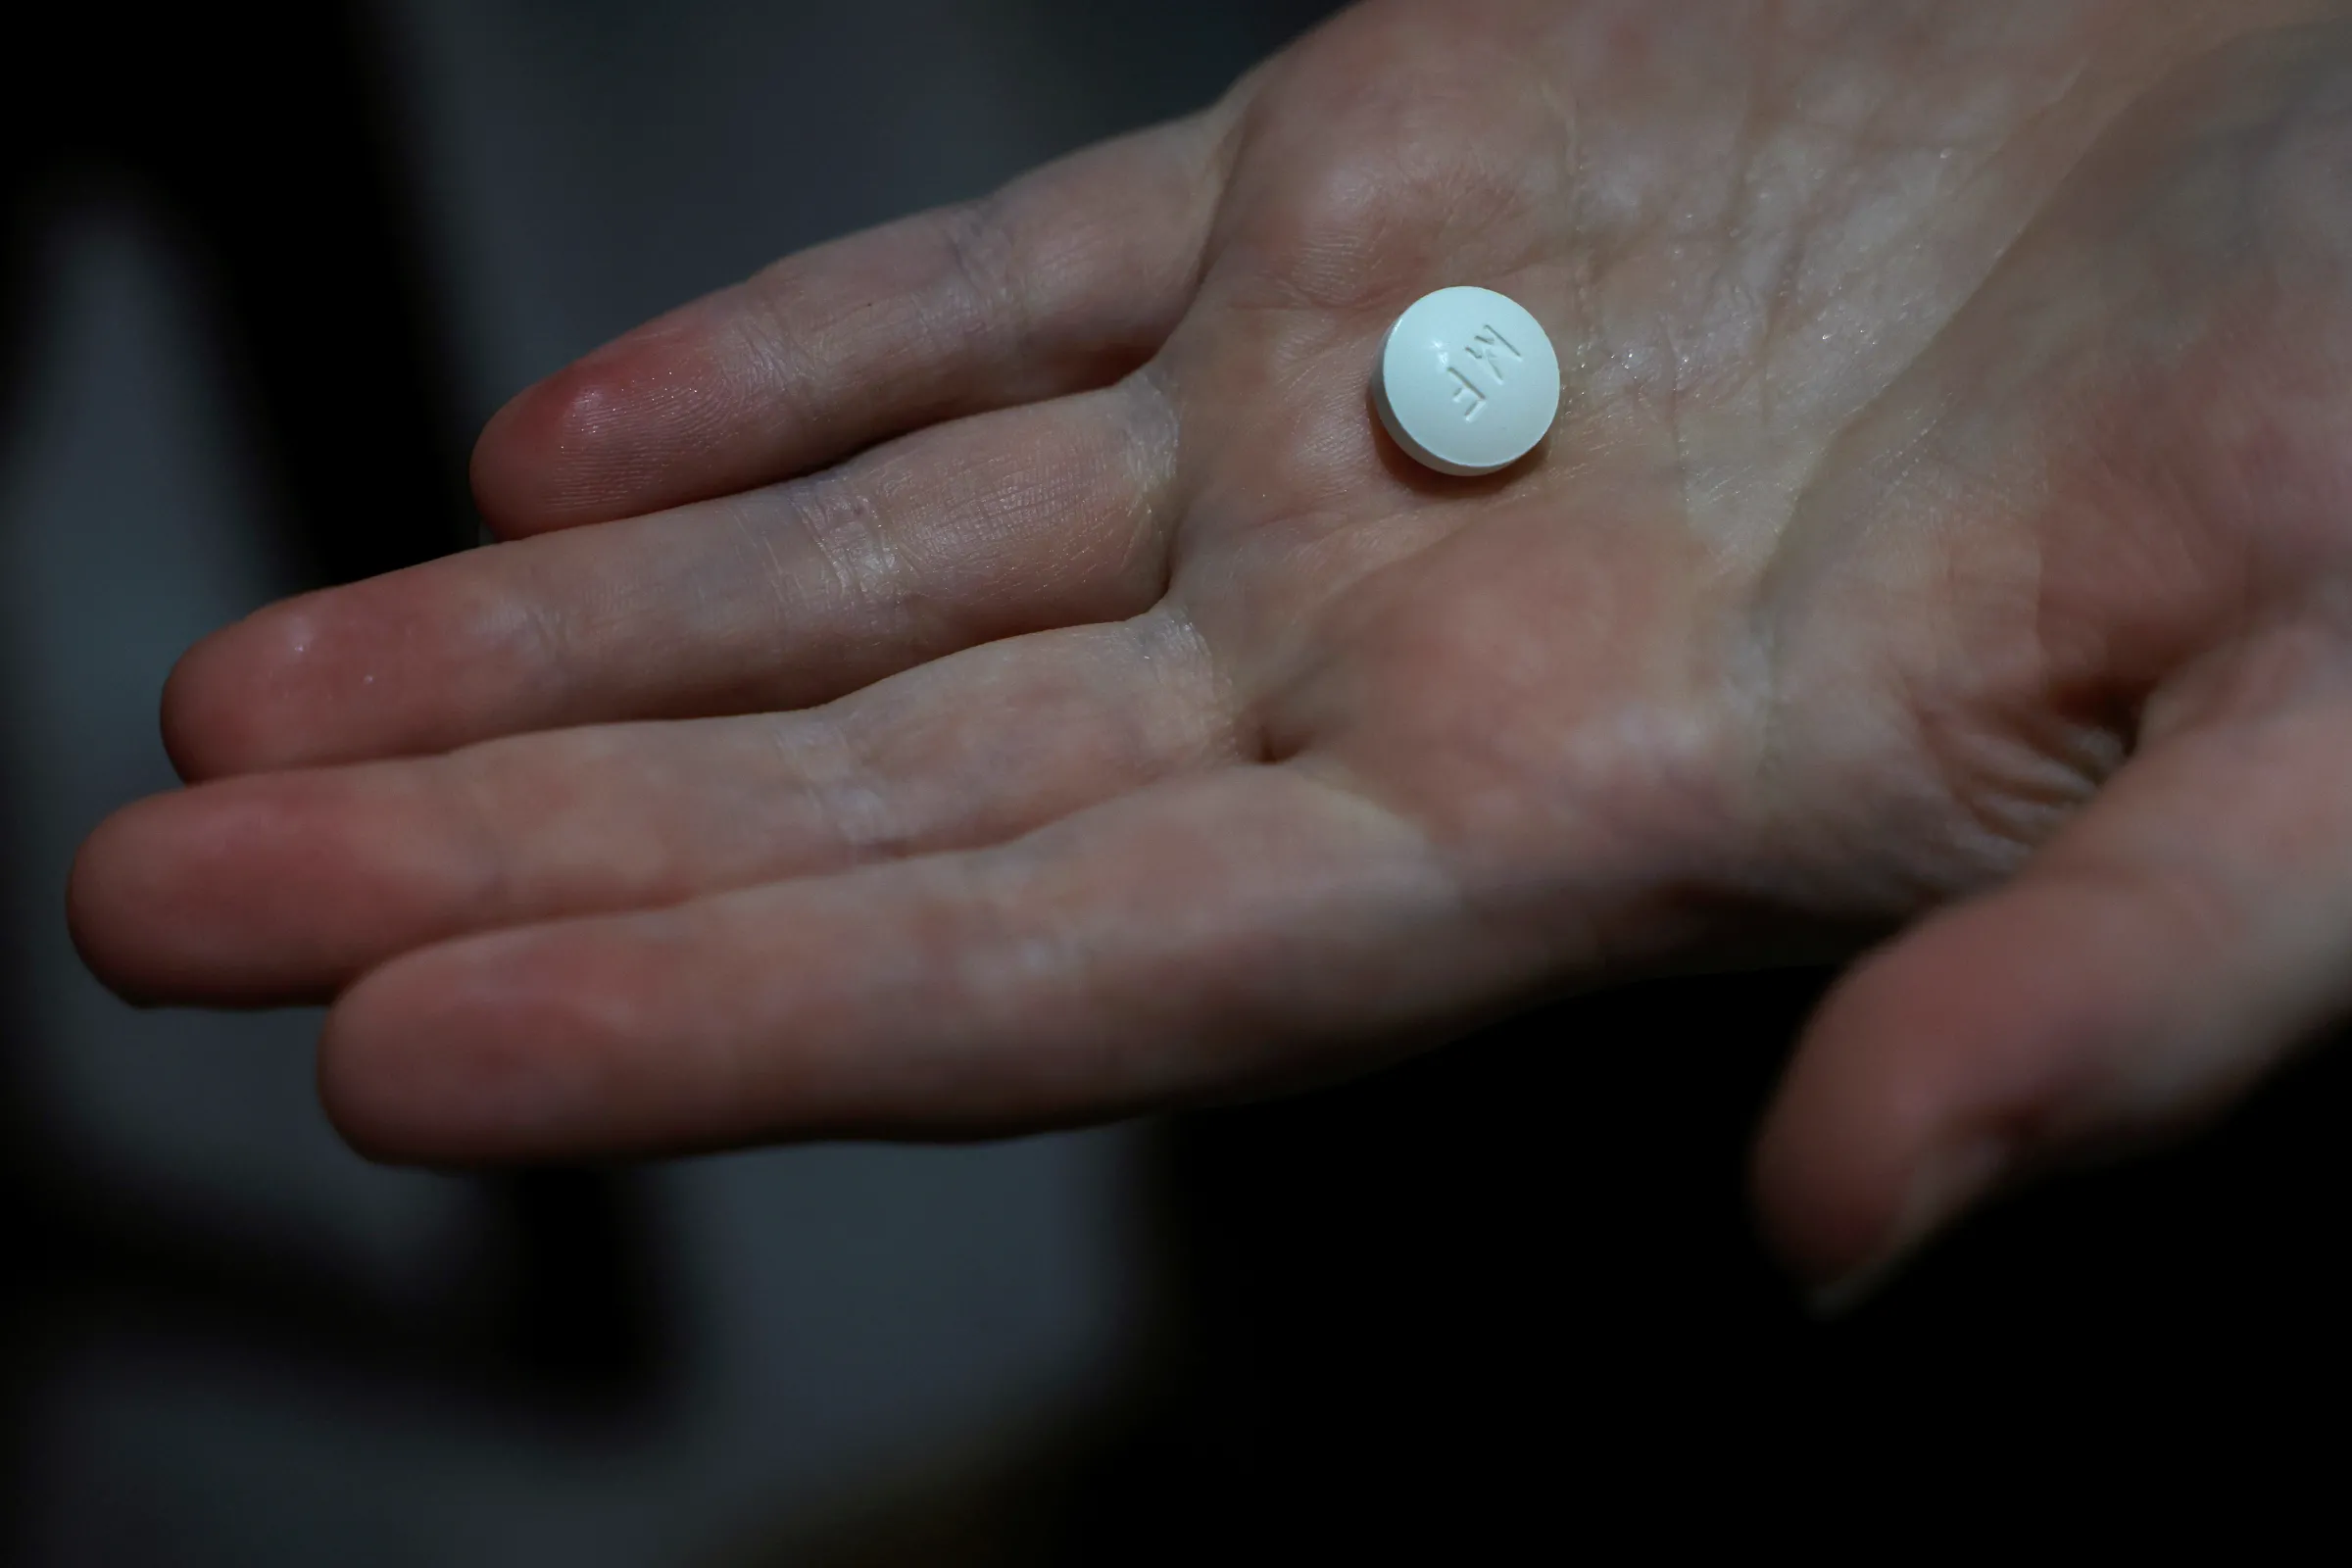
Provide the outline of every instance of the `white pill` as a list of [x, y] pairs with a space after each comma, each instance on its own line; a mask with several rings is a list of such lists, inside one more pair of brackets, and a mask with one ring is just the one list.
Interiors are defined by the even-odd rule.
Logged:
[[1556, 416], [1562, 389], [1556, 352], [1536, 318], [1509, 297], [1481, 287], [1446, 287], [1422, 298], [1402, 313], [1384, 345], [1375, 384], [1375, 400], [1383, 425], [1408, 454], [1429, 467], [1451, 475], [1479, 475], [1497, 471], [1521, 460], [1546, 435]]

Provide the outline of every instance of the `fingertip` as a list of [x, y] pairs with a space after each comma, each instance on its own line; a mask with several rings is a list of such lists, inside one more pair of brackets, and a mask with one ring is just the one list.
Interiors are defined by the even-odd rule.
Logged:
[[155, 995], [147, 983], [148, 948], [144, 916], [152, 907], [150, 829], [154, 802], [140, 802], [115, 812], [99, 824], [77, 848], [68, 878], [65, 908], [69, 935], [82, 962], [100, 982], [119, 997], [135, 1005], [151, 1005]]
[[612, 1083], [604, 1036], [612, 1019], [599, 1012], [612, 991], [589, 976], [570, 986], [550, 970], [545, 946], [534, 931], [520, 930], [465, 938], [397, 957], [360, 978], [330, 1008], [317, 1057], [318, 1093], [331, 1121], [354, 1149], [372, 1159], [412, 1164], [473, 1164], [566, 1157], [610, 1141], [611, 1124], [644, 1101]]
[[429, 565], [301, 596], [268, 607], [205, 638], [182, 656], [166, 681], [159, 716], [166, 752], [182, 780], [192, 785], [243, 775], [440, 749], [431, 728], [440, 692], [402, 675], [431, 671], [446, 641], [482, 620], [471, 606], [433, 585], [447, 576]]
[[185, 651], [174, 662], [166, 679], [159, 703], [158, 720], [162, 743], [176, 777], [185, 785], [216, 775], [220, 745], [217, 737], [220, 720], [210, 710], [214, 701], [200, 664], [210, 660], [199, 658], [210, 638]]
[[400, 972], [413, 960], [395, 959], [362, 978], [334, 1002], [322, 1025], [316, 1055], [316, 1089], [330, 1123], [353, 1151], [377, 1163], [408, 1165], [464, 1162], [464, 1155], [453, 1152], [443, 1119], [435, 1114], [449, 1040], [437, 1037], [430, 1050], [420, 1049], [422, 1020], [402, 1005]]
[[503, 539], [524, 536], [561, 523], [550, 512], [548, 493], [552, 476], [572, 445], [574, 425], [595, 423], [594, 402], [609, 395], [600, 388], [589, 389], [590, 410], [579, 410], [578, 367], [569, 367], [514, 395], [489, 418], [478, 437], [469, 461], [469, 482], [478, 512], [492, 535]]
[[696, 468], [701, 430], [715, 418], [712, 406], [729, 382], [723, 368], [713, 362], [700, 309], [689, 306], [626, 334], [523, 390], [493, 415], [477, 440], [468, 468], [477, 510], [499, 538], [515, 538], [661, 510], [725, 487], [724, 478], [704, 480]]
[[299, 757], [288, 745], [293, 738], [279, 716], [277, 699], [293, 684], [318, 648], [320, 630], [313, 612], [318, 596], [307, 595], [268, 608], [204, 638], [177, 659], [165, 683], [159, 713], [163, 744], [179, 779], [190, 784], [289, 764]]
[[1886, 985], [1868, 967], [1840, 982], [1816, 1015], [1763, 1123], [1751, 1158], [1751, 1185], [1766, 1245], [1809, 1290], [1828, 1290], [1867, 1267], [1898, 1226], [1904, 1171], [1924, 1135], [1917, 1097], [1888, 1094], [1896, 1085], [1876, 1069], [1873, 1053], [1888, 1022]]
[[207, 638], [184, 655], [166, 683], [161, 716], [166, 748], [181, 777], [192, 784], [262, 772], [435, 754], [502, 733], [503, 706], [540, 674], [531, 659], [546, 631], [528, 599], [514, 592], [493, 552], [472, 552], [273, 605]]
[[485, 901], [488, 872], [464, 838], [441, 831], [428, 798], [397, 774], [375, 770], [290, 771], [210, 783], [134, 804], [101, 823], [78, 852], [68, 887], [68, 924], [92, 973], [127, 1000], [228, 1006], [287, 1005], [320, 1001], [385, 955], [436, 938]]
[[2064, 1029], [2046, 989], [2003, 959], [2015, 934], [2004, 911], [1975, 907], [1942, 916], [1860, 963], [1827, 998], [1809, 1025], [1759, 1134], [1752, 1162], [1752, 1185], [1764, 1238], [1792, 1273], [1825, 1304], [1842, 1306], [1875, 1285], [2001, 1182], [2015, 1161], [2019, 1126], [2053, 1101], [2067, 1054], [2046, 1049], [2053, 1029]]
[[317, 1057], [318, 1091], [329, 1120], [352, 1149], [374, 1161], [407, 1164], [462, 1163], [491, 1156], [477, 1129], [513, 1099], [518, 1065], [512, 1051], [499, 1052], [496, 1037], [466, 1026], [463, 974], [452, 975], [445, 953], [431, 950], [397, 957], [362, 977], [335, 1002], [322, 1027]]
[[[205, 786], [133, 803], [101, 822], [77, 851], [67, 888], [67, 922], [75, 949], [92, 974], [117, 995], [137, 1005], [172, 1004], [223, 1006], [285, 1005], [320, 1000], [340, 960], [295, 888], [291, 901], [249, 873], [254, 866], [287, 861], [278, 815], [267, 802], [238, 803]], [[256, 930], [278, 932], [284, 939], [256, 947]]]

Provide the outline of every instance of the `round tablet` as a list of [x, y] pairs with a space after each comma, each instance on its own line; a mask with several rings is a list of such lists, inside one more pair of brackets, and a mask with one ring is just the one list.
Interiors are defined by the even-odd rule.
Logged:
[[1558, 359], [1547, 335], [1532, 315], [1509, 297], [1482, 287], [1447, 287], [1423, 297], [1405, 311], [1388, 335], [1376, 375], [1375, 399], [1382, 423], [1404, 450], [1423, 465], [1450, 475], [1492, 474], [1519, 461], [1545, 436], [1556, 416], [1561, 391]]

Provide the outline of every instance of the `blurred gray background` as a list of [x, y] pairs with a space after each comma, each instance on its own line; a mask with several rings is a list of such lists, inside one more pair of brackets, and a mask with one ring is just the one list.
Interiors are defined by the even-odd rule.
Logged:
[[[952, 1151], [818, 1148], [705, 1159], [605, 1182], [587, 1207], [641, 1305], [610, 1396], [579, 1411], [469, 1362], [399, 1346], [468, 1315], [515, 1239], [479, 1183], [370, 1167], [341, 1148], [312, 1099], [312, 1016], [134, 1012], [81, 971], [61, 921], [62, 884], [77, 840], [112, 808], [174, 783], [155, 733], [160, 683], [186, 644], [312, 576], [270, 517], [285, 509], [235, 368], [240, 350], [187, 245], [189, 225], [135, 169], [96, 156], [45, 171], [20, 236], [16, 346], [0, 430], [8, 930], [15, 945], [8, 1120], [50, 1267], [11, 1307], [12, 1560], [38, 1564], [668, 1563], [778, 1539], [911, 1476], [1043, 1429], [1116, 1384], [1142, 1315], [1131, 1148], [1119, 1132]], [[475, 424], [514, 391], [636, 321], [813, 241], [989, 186], [1049, 155], [1200, 103], [1322, 8], [1243, 0], [870, 0], [852, 6], [720, 0], [385, 0], [361, 12], [424, 315], [458, 425]], [[381, 303], [328, 286], [290, 306], [320, 364], [315, 397], [334, 406], [338, 337]], [[546, 1321], [610, 1312], [593, 1267], [533, 1299]], [[337, 173], [295, 163], [269, 198], [300, 216]], [[414, 456], [454, 480], [463, 442]], [[251, 49], [269, 48], [267, 17], [245, 20]], [[277, 127], [290, 144], [311, 133], [292, 111]], [[179, 1237], [190, 1257], [144, 1264]]]
[[1355, 1085], [1107, 1133], [962, 1150], [806, 1148], [624, 1170], [437, 1176], [371, 1168], [342, 1150], [314, 1103], [311, 1016], [135, 1012], [93, 985], [67, 945], [60, 894], [78, 838], [117, 805], [172, 785], [154, 721], [165, 673], [189, 642], [279, 594], [471, 542], [462, 472], [472, 430], [512, 392], [639, 320], [811, 242], [989, 186], [1056, 152], [1197, 106], [1329, 7], [1325, 0], [322, 0], [35, 4], [0, 52], [0, 1561], [49, 1568], [157, 1564], [1094, 1564], [1388, 1560], [1416, 1511], [1449, 1533], [1429, 1561], [1540, 1561], [1625, 1528], [1818, 1544], [1856, 1497], [1915, 1499], [1920, 1521], [2010, 1516], [2040, 1531], [2052, 1493], [2104, 1529], [2150, 1498], [2084, 1485], [2085, 1455], [2269, 1463], [2269, 1512], [2304, 1438], [2266, 1406], [2278, 1388], [2320, 1410], [2352, 1389], [2352, 1282], [2327, 1243], [2352, 1223], [2352, 1050], [2318, 1052], [2217, 1130], [2164, 1156], [2074, 1177], [1975, 1218], [1849, 1320], [1814, 1318], [1756, 1243], [1742, 1191], [1746, 1140], [1826, 971], [1686, 977], [1558, 1004]]

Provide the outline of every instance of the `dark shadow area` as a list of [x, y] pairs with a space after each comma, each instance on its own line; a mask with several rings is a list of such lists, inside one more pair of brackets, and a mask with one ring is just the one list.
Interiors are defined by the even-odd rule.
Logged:
[[[422, 263], [414, 204], [364, 6], [137, 5], [43, 8], [38, 48], [20, 36], [0, 56], [0, 418], [15, 413], [41, 314], [32, 262], [43, 227], [94, 187], [125, 194], [153, 210], [183, 250], [266, 482], [277, 553], [308, 585], [352, 580], [471, 545], [477, 530], [463, 483], [469, 418], [453, 397], [445, 332]], [[0, 1051], [0, 1250], [5, 1250], [5, 1422], [12, 1499], [40, 1435], [29, 1428], [47, 1362], [82, 1324], [126, 1323], [220, 1346], [222, 1353], [291, 1360], [335, 1378], [431, 1388], [568, 1423], [631, 1418], [659, 1392], [668, 1347], [652, 1256], [660, 1225], [628, 1176], [549, 1171], [483, 1180], [465, 1276], [429, 1310], [244, 1234], [234, 1214], [193, 1217], [169, 1195], [128, 1189], [57, 1141], [22, 1072], [21, 975], [3, 1005], [17, 1038]]]
[[1102, 4], [1082, 0], [1007, 0], [1000, 8], [1007, 24], [1054, 40], [1056, 52], [1072, 64], [1066, 80], [1035, 83], [1032, 88], [1057, 107], [1075, 141], [1103, 135], [1105, 120], [1115, 126], [1139, 125], [1190, 113], [1213, 100], [1238, 74], [1342, 8], [1335, 0], [1250, 0], [1245, 4]]
[[1176, 1393], [1096, 1484], [1104, 1508], [1072, 1560], [1184, 1562], [1234, 1532], [1370, 1546], [1402, 1531], [1548, 1533], [1559, 1550], [1608, 1521], [1655, 1539], [1809, 1540], [1860, 1504], [1905, 1503], [1923, 1533], [1951, 1518], [2024, 1527], [2046, 1506], [2082, 1520], [2102, 1480], [2145, 1481], [2188, 1461], [2221, 1490], [2238, 1466], [2287, 1458], [2291, 1440], [2262, 1417], [2285, 1390], [2328, 1406], [2346, 1382], [2342, 1326], [2352, 1296], [2330, 1242], [2352, 1215], [2352, 1055], [2323, 1050], [2201, 1141], [2154, 1158], [2062, 1178], [1979, 1217], [1860, 1309], [1830, 1323], [1811, 1314], [1754, 1238], [1743, 1179], [1752, 1134], [1796, 1032], [1830, 977], [1802, 972], [1655, 983], [1538, 1013], [1385, 1077], [1306, 1101], [1185, 1119], [1167, 1130], [1165, 1171], [1177, 1296], [1192, 1315], [1175, 1337]]
[[876, 1502], [840, 1536], [746, 1560], [846, 1565], [1189, 1565], [1246, 1550], [1250, 1561], [1566, 1561], [1607, 1539], [1749, 1549], [1770, 1543], [1832, 1548], [2094, 1523], [2130, 1540], [2189, 1501], [2165, 1491], [2179, 1477], [2205, 1505], [2232, 1498], [2255, 1471], [2273, 1501], [2309, 1506], [2325, 1494], [2289, 1481], [2303, 1439], [2272, 1417], [2283, 1396], [2329, 1409], [2346, 1385], [2342, 1328], [2352, 1298], [2332, 1243], [2352, 1216], [2352, 1053], [2320, 1052], [2201, 1141], [2155, 1158], [2061, 1179], [1976, 1218], [1875, 1299], [1834, 1322], [1814, 1316], [1754, 1237], [1743, 1170], [1753, 1131], [1794, 1037], [1831, 976], [1808, 971], [1656, 983], [1556, 1005], [1373, 1079], [1303, 1099], [1175, 1118], [1160, 1129], [1156, 1210], [1162, 1223], [1159, 1355], [1128, 1399], [1014, 1462]]

